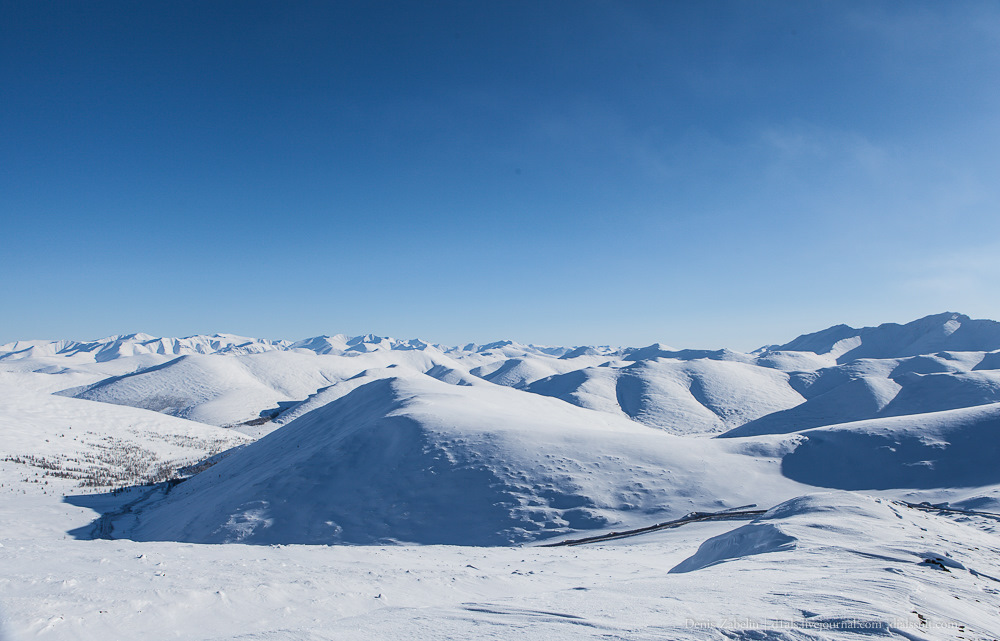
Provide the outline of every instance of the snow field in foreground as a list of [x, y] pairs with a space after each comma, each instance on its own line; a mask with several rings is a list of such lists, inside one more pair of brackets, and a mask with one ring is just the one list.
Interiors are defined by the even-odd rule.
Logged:
[[[4, 529], [0, 551], [0, 602], [11, 641], [30, 639], [185, 639], [189, 640], [254, 639], [364, 640], [373, 639], [726, 639], [992, 639], [1000, 622], [1000, 549], [995, 536], [974, 525], [847, 493], [827, 493], [792, 500], [753, 523], [704, 523], [602, 545], [571, 548], [526, 548], [323, 546], [261, 546], [22, 539]], [[756, 536], [765, 546], [747, 546], [746, 528], [763, 528], [782, 537]]]

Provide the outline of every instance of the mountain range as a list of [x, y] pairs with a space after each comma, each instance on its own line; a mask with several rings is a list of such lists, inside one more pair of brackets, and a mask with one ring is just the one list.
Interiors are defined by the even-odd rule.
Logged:
[[[323, 336], [292, 342], [226, 335], [160, 338], [138, 333], [86, 342], [32, 340], [0, 347], [0, 376], [34, 392], [147, 410], [229, 431], [253, 441], [142, 510], [144, 516], [127, 530], [132, 538], [276, 543], [405, 541], [503, 546], [593, 528], [646, 523], [700, 508], [787, 499], [809, 486], [845, 489], [936, 490], [960, 500], [990, 500], [996, 494], [958, 491], [1000, 483], [985, 461], [997, 453], [996, 427], [1000, 417], [1000, 324], [947, 312], [904, 324], [855, 329], [840, 325], [746, 354], [727, 350], [680, 350], [657, 344], [637, 348], [532, 346], [509, 341], [451, 347], [376, 336]], [[976, 461], [975, 472], [963, 471], [963, 461]]]
[[860, 636], [899, 639], [995, 639], [1000, 549], [1000, 324], [947, 312], [908, 323], [856, 329], [841, 325], [748, 353], [666, 347], [534, 346], [507, 340], [454, 347], [374, 336], [322, 336], [294, 342], [225, 335], [161, 338], [136, 333], [93, 341], [20, 341], [0, 347], [0, 624], [24, 639], [187, 638], [193, 639], [548, 638], [846, 640]]

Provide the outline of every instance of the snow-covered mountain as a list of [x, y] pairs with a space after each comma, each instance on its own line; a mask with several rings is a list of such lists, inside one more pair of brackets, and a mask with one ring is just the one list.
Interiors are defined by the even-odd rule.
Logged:
[[[457, 348], [376, 336], [323, 336], [292, 342], [219, 335], [171, 339], [138, 334], [84, 343], [60, 341], [9, 344], [0, 349], [0, 374], [61, 374], [42, 385], [70, 396], [148, 409], [220, 426], [236, 426], [257, 436], [286, 422], [317, 402], [319, 392], [331, 399], [332, 388], [365, 373], [399, 366], [453, 383], [476, 378], [624, 417], [676, 434], [728, 433], [732, 436], [783, 432], [849, 421], [950, 409], [1000, 401], [1000, 324], [949, 313], [931, 316], [903, 325], [890, 324], [855, 330], [842, 325], [748, 354], [724, 350], [679, 350], [658, 344], [640, 348], [580, 347], [539, 347], [506, 341]], [[949, 349], [916, 354], [922, 348]]]
[[[449, 385], [424, 375], [377, 379], [275, 431], [177, 488], [166, 500], [144, 509], [144, 519], [126, 535], [137, 540], [178, 540], [196, 542], [295, 543], [371, 543], [395, 541], [473, 545], [507, 545], [579, 530], [676, 517], [702, 505], [736, 506], [760, 500], [772, 503], [796, 494], [802, 487], [777, 475], [777, 459], [741, 456], [742, 442], [680, 438], [619, 417], [580, 408], [552, 399], [482, 382], [472, 385]], [[768, 484], [738, 485], [717, 469], [748, 478], [771, 478]]]
[[807, 351], [836, 358], [839, 364], [862, 358], [896, 358], [948, 351], [960, 352], [993, 351], [1000, 349], [1000, 322], [989, 320], [974, 320], [963, 314], [946, 312], [929, 316], [901, 325], [890, 323], [857, 329], [844, 325], [839, 325], [817, 332], [800, 336], [786, 344], [769, 349], [773, 351]]
[[634, 527], [675, 518], [696, 509], [730, 508], [751, 503], [775, 504], [816, 487], [872, 491], [903, 498], [946, 499], [951, 502], [988, 500], [1000, 507], [1000, 473], [994, 462], [1000, 458], [1000, 404], [834, 425], [787, 435], [724, 439], [683, 438], [615, 416], [484, 383], [455, 387], [423, 375], [373, 380], [273, 432], [180, 486], [168, 498], [144, 508], [143, 520], [122, 535], [138, 540], [265, 543], [382, 543], [396, 541], [474, 545], [501, 545], [535, 540], [582, 529]]
[[199, 335], [183, 338], [159, 338], [143, 333], [117, 335], [91, 341], [17, 341], [0, 346], [0, 358], [18, 359], [51, 356], [59, 356], [80, 361], [104, 362], [119, 358], [148, 354], [169, 355], [210, 354], [237, 354], [256, 353], [277, 349], [288, 349], [291, 345], [286, 341], [274, 341], [244, 337], [229, 334]]
[[[170, 339], [137, 334], [92, 341], [27, 341], [0, 347], [0, 623], [24, 638], [83, 639], [114, 638], [476, 638], [484, 628], [558, 638], [675, 638], [850, 639], [877, 629], [880, 638], [995, 639], [1000, 549], [1000, 511], [1000, 324], [944, 313], [904, 324], [855, 329], [839, 326], [747, 354], [724, 350], [685, 350], [658, 344], [642, 347], [541, 347], [506, 341], [453, 347], [375, 336], [324, 336], [293, 342], [220, 335]], [[534, 544], [653, 525], [695, 513], [749, 506], [730, 521], [701, 521], [587, 547], [543, 548]]]
[[[838, 326], [749, 354], [723, 350], [684, 350], [657, 344], [639, 348], [581, 347], [540, 347], [508, 341], [451, 347], [378, 336], [322, 336], [294, 342], [263, 340], [222, 334], [175, 339], [136, 334], [83, 343], [59, 341], [8, 344], [0, 352], [0, 380], [63, 396], [138, 408], [218, 426], [234, 427], [255, 438], [278, 429], [275, 439], [293, 440], [301, 451], [316, 432], [339, 443], [344, 428], [353, 434], [358, 424], [398, 423], [412, 405], [397, 398], [407, 386], [417, 386], [411, 396], [437, 399], [436, 414], [409, 419], [424, 448], [448, 450], [447, 459], [470, 462], [460, 450], [439, 445], [424, 427], [431, 420], [460, 432], [476, 425], [465, 414], [452, 412], [453, 405], [468, 405], [481, 425], [477, 434], [531, 434], [514, 429], [569, 405], [584, 410], [574, 421], [583, 429], [588, 425], [628, 425], [669, 435], [722, 435], [731, 439], [797, 434], [810, 429], [848, 424], [897, 417], [911, 417], [911, 424], [923, 425], [939, 413], [1000, 403], [1000, 324], [946, 312], [905, 324], [856, 329]], [[517, 515], [489, 530], [501, 538], [529, 538], [530, 525]], [[595, 502], [591, 495], [587, 500], [607, 511], [592, 522], [613, 523], [628, 519], [626, 502]], [[407, 537], [392, 527], [377, 535], [366, 525], [357, 525], [342, 535], [345, 540]], [[544, 481], [525, 481], [512, 505], [545, 506], [537, 494]], [[476, 460], [490, 470], [479, 477], [498, 488], [513, 487], [497, 470], [504, 466]], [[521, 474], [527, 465], [547, 478], [557, 474], [538, 461], [503, 464]], [[368, 442], [379, 430], [361, 431], [362, 449], [394, 451], [384, 443]], [[337, 448], [323, 440], [316, 458], [332, 461]], [[503, 461], [521, 451], [545, 448], [524, 443], [498, 456]], [[490, 393], [507, 400], [482, 407]], [[559, 517], [541, 519], [558, 531]], [[677, 491], [665, 485], [657, 491], [666, 496]], [[354, 463], [340, 461], [337, 469], [349, 470]], [[915, 354], [923, 348], [950, 350]], [[570, 483], [575, 487], [587, 485], [579, 477]], [[218, 529], [216, 539], [233, 538]], [[662, 514], [673, 513], [662, 500]], [[382, 461], [395, 469], [404, 463]], [[272, 451], [262, 458], [280, 460]], [[238, 510], [229, 505], [226, 519]], [[267, 475], [258, 464], [254, 474]]]
[[[61, 357], [70, 362], [105, 362], [113, 359], [144, 355], [180, 356], [198, 354], [225, 354], [238, 355], [255, 354], [270, 351], [291, 351], [302, 350], [318, 354], [352, 355], [383, 350], [396, 350], [400, 351], [433, 349], [468, 353], [502, 354], [511, 357], [529, 354], [558, 357], [570, 352], [574, 348], [525, 345], [507, 340], [482, 345], [469, 344], [461, 348], [449, 348], [415, 339], [406, 340], [369, 334], [350, 337], [344, 334], [318, 336], [295, 341], [253, 338], [229, 334], [197, 335], [181, 338], [155, 337], [144, 332], [125, 335], [116, 335], [90, 341], [56, 340], [23, 340], [0, 345], [0, 358], [13, 360], [52, 357]], [[578, 347], [595, 354], [606, 354], [615, 352], [611, 347]]]

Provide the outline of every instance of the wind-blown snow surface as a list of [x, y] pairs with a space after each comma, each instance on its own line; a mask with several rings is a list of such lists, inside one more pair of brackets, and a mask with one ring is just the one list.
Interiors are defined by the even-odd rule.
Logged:
[[754, 523], [703, 523], [601, 545], [570, 548], [201, 545], [27, 538], [2, 526], [0, 615], [13, 641], [32, 639], [102, 640], [131, 639], [367, 641], [371, 639], [626, 639], [640, 641], [675, 639], [853, 640], [858, 638], [995, 640], [1000, 607], [1000, 549], [994, 523], [973, 516], [957, 520], [847, 493], [809, 495], [782, 504]]
[[[890, 500], [945, 502], [962, 509], [999, 511], [1000, 324], [946, 313], [910, 323], [857, 330], [840, 326], [753, 353], [666, 348], [538, 347], [506, 341], [454, 348], [373, 336], [312, 338], [294, 343], [220, 335], [166, 340], [139, 334], [89, 342], [32, 341], [0, 346], [0, 626], [16, 639], [347, 639], [398, 638], [853, 639], [859, 636], [910, 639], [995, 639], [1000, 628], [1000, 520], [984, 516], [918, 511]], [[700, 523], [590, 547], [536, 548], [531, 543], [664, 521], [694, 510], [716, 510], [750, 503], [776, 507], [754, 521]], [[108, 490], [176, 474], [191, 477], [181, 483]]]

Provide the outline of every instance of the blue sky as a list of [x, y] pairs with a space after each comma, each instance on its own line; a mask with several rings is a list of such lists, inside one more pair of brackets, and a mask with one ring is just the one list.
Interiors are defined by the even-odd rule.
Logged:
[[0, 2], [0, 301], [0, 342], [33, 338], [87, 338], [138, 331], [161, 335], [226, 332], [289, 340], [324, 333], [373, 333], [455, 344], [504, 338], [537, 343], [647, 344], [748, 349], [842, 322], [856, 326], [908, 320], [946, 310], [1000, 319], [1000, 5], [990, 2], [228, 2]]

